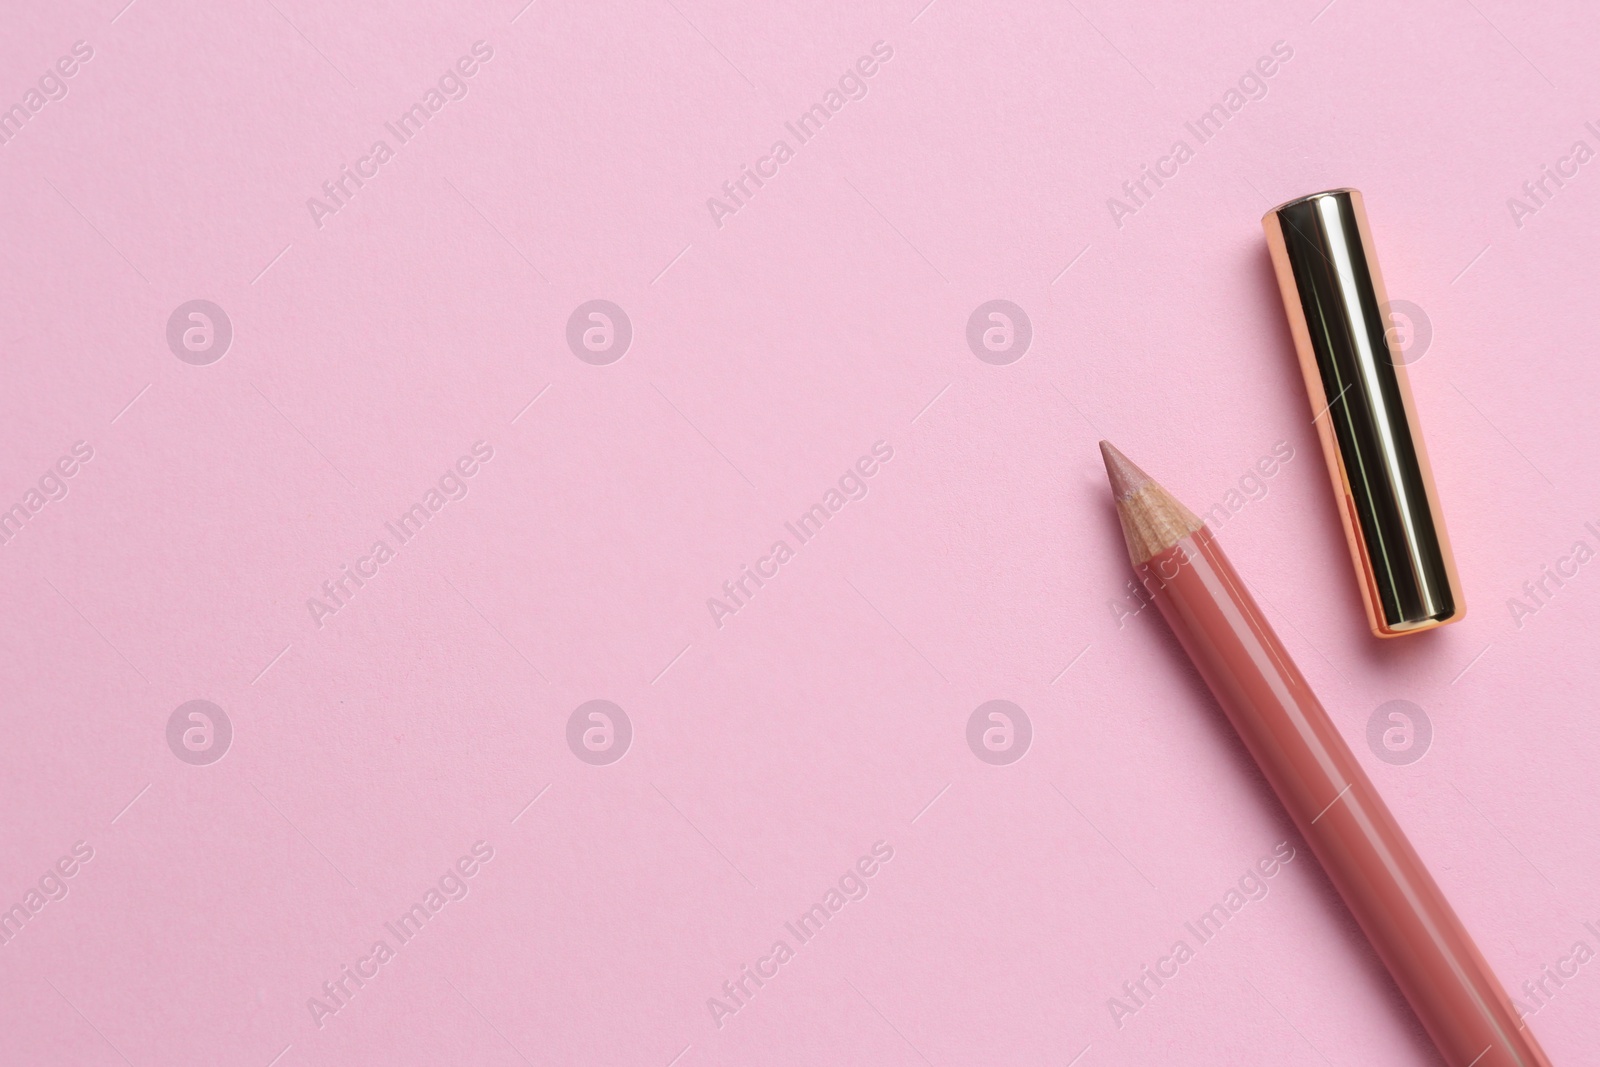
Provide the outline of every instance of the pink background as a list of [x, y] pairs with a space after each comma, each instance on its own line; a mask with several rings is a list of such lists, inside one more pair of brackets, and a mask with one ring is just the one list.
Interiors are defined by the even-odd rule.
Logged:
[[[1107, 1004], [1279, 841], [1299, 842], [1154, 612], [1118, 619], [1128, 573], [1094, 444], [1108, 436], [1200, 511], [1223, 499], [1279, 441], [1295, 454], [1219, 532], [1324, 700], [1512, 992], [1600, 928], [1600, 807], [1593, 802], [1598, 564], [1519, 620], [1507, 603], [1600, 524], [1594, 426], [1600, 162], [1590, 162], [1518, 226], [1506, 204], [1600, 120], [1600, 14], [1582, 3], [1228, 4], [871, 2], [797, 6], [690, 0], [320, 4], [302, 0], [99, 0], [0, 13], [0, 107], [17, 103], [81, 39], [94, 53], [0, 150], [0, 508], [17, 505], [79, 440], [94, 453], [2, 548], [0, 908], [64, 884], [0, 949], [0, 1062], [22, 1064], [1243, 1064], [1430, 1064], [1439, 1060], [1305, 849], [1120, 1028]], [[1392, 296], [1421, 308], [1433, 336], [1411, 373], [1473, 613], [1446, 631], [1385, 645], [1368, 636], [1257, 220], [1273, 202], [1340, 184], [1364, 190]], [[314, 622], [308, 604], [481, 441], [494, 457], [335, 614]], [[1539, 1004], [1532, 1023], [1557, 1064], [1593, 1062], [1600, 960]], [[1025, 758], [995, 767], [967, 747], [967, 718], [989, 699], [1015, 701], [1033, 724]], [[567, 317], [596, 297], [625, 309], [634, 337], [620, 361], [591, 366], [567, 347]], [[568, 716], [589, 699], [614, 700], [633, 725], [625, 758], [597, 767], [567, 746]], [[1435, 736], [1420, 762], [1381, 762], [1365, 742], [1373, 710], [1396, 698], [1424, 708]], [[1009, 366], [980, 361], [965, 341], [969, 314], [996, 297], [1025, 309], [1034, 339]], [[168, 317], [193, 298], [216, 302], [235, 332], [223, 359], [193, 366], [168, 348]], [[199, 698], [223, 708], [234, 735], [220, 762], [185, 763], [166, 740], [173, 709]], [[809, 545], [784, 530], [880, 440], [894, 454]], [[407, 945], [385, 929], [480, 840], [494, 855]], [[784, 129], [881, 40], [894, 53], [807, 145]], [[785, 930], [881, 840], [894, 855], [808, 944]], [[494, 53], [409, 144], [385, 131], [478, 41]], [[1185, 130], [1278, 43], [1293, 54], [1208, 144]], [[705, 603], [783, 537], [795, 556], [719, 629]], [[305, 202], [383, 137], [395, 155], [319, 228]], [[705, 202], [781, 138], [795, 154], [719, 228]], [[1182, 137], [1195, 156], [1118, 227], [1106, 202]], [[784, 938], [796, 954], [718, 1026], [706, 1002]], [[395, 953], [336, 1013], [315, 1019], [307, 1002], [384, 938]], [[46, 873], [81, 840], [94, 856], [60, 884]]]

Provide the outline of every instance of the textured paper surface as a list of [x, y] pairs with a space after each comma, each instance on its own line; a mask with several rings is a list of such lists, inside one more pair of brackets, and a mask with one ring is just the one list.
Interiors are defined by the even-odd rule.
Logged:
[[[18, 1064], [1211, 1064], [1434, 1064], [1439, 1059], [1153, 610], [1138, 610], [1094, 442], [1108, 436], [1212, 524], [1556, 1063], [1592, 1057], [1600, 1002], [1600, 829], [1593, 791], [1600, 531], [1593, 429], [1600, 21], [1582, 4], [1106, 4], [574, 2], [326, 5], [297, 0], [14, 6], [0, 17], [0, 277], [0, 475], [4, 762], [0, 782], [0, 1060]], [[1472, 612], [1462, 624], [1399, 643], [1369, 637], [1258, 222], [1272, 203], [1341, 184], [1363, 189]]]

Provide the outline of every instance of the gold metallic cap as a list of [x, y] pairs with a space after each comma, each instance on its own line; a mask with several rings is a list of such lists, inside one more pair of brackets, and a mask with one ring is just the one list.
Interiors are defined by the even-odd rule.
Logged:
[[1464, 617], [1465, 605], [1398, 343], [1391, 335], [1388, 302], [1360, 192], [1338, 188], [1289, 201], [1265, 214], [1263, 224], [1372, 630], [1378, 637], [1395, 637], [1437, 627]]

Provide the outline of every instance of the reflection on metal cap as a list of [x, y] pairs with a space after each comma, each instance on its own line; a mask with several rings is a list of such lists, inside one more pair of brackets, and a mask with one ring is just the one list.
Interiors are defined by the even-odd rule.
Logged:
[[1263, 225], [1357, 572], [1371, 628], [1379, 637], [1396, 637], [1456, 621], [1465, 615], [1464, 601], [1400, 353], [1391, 343], [1385, 292], [1360, 192], [1340, 188], [1280, 204], [1264, 216]]

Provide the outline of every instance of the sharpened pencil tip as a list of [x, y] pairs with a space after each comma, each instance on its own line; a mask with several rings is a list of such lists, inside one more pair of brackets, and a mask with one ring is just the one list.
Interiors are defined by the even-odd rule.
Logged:
[[1137, 567], [1204, 527], [1199, 519], [1167, 491], [1107, 441], [1100, 441], [1100, 447], [1131, 562]]
[[1126, 499], [1143, 486], [1152, 482], [1151, 478], [1108, 441], [1102, 440], [1099, 444], [1107, 474], [1114, 497], [1119, 500]]

